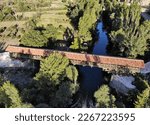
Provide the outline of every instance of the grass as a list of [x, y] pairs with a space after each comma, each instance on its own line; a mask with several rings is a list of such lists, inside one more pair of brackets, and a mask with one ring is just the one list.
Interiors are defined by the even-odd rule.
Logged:
[[18, 24], [20, 28], [21, 27], [24, 27], [24, 25], [26, 21], [2, 21], [4, 22], [0, 22], [0, 27], [9, 27], [13, 25]]
[[[67, 11], [66, 6], [59, 2], [61, 1], [59, 0], [55, 1], [53, 1], [51, 8], [49, 7], [39, 7], [37, 11], [23, 12], [16, 12], [16, 15], [23, 15], [23, 19], [18, 21], [6, 21], [0, 22], [0, 27], [9, 27], [14, 25], [17, 24], [19, 25], [19, 28], [23, 28], [25, 23], [28, 21], [28, 18], [36, 17], [37, 15], [41, 15], [40, 19], [38, 23], [39, 26], [43, 25], [46, 26], [48, 24], [52, 24], [56, 27], [60, 26], [58, 25], [63, 25], [61, 26], [72, 28], [72, 26], [71, 26], [69, 18], [66, 15]], [[5, 39], [0, 38], [0, 43], [3, 44], [3, 48], [4, 48], [8, 45], [10, 44], [17, 45], [19, 44], [19, 39], [15, 38], [14, 39], [10, 38], [3, 38]], [[61, 39], [61, 36], [60, 37]]]

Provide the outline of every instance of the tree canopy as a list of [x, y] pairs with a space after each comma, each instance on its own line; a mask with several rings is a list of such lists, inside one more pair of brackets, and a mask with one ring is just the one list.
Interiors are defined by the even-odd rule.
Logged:
[[19, 94], [19, 92], [15, 86], [8, 81], [4, 83], [0, 88], [0, 104], [2, 104], [5, 106], [3, 107], [10, 108], [14, 108], [18, 107], [19, 108], [24, 107], [24, 108], [28, 107], [28, 108], [33, 106], [31, 104], [23, 103], [21, 98]]
[[99, 108], [111, 108], [115, 107], [115, 100], [116, 100], [114, 96], [111, 94], [110, 93], [110, 89], [107, 85], [102, 85], [94, 94], [95, 99], [96, 97], [96, 106]]
[[[34, 86], [29, 89], [25, 89], [24, 93], [23, 93], [25, 98], [29, 98], [28, 99], [33, 101], [34, 99], [34, 105], [42, 104], [46, 104], [50, 106], [48, 107], [67, 107], [72, 104], [73, 98], [72, 100], [73, 95], [77, 92], [78, 88], [77, 80], [78, 76], [78, 72], [76, 68], [72, 65], [70, 64], [69, 60], [65, 57], [57, 53], [53, 53], [48, 57], [42, 60], [40, 64], [40, 69], [39, 71], [36, 75], [34, 79], [35, 79]], [[38, 98], [37, 99], [34, 97], [38, 96]]]
[[140, 24], [141, 14], [141, 9], [140, 5], [136, 2], [132, 2], [130, 6], [127, 5], [127, 3], [121, 4], [117, 4], [112, 12], [111, 17], [110, 15], [111, 21], [111, 33], [109, 33], [110, 38], [111, 42], [111, 46], [109, 52], [109, 53], [114, 55], [117, 56], [121, 56], [131, 58], [135, 58], [140, 55], [143, 56], [148, 49], [148, 41], [150, 38], [150, 21], [145, 21], [141, 23]]
[[48, 39], [42, 34], [43, 33], [37, 30], [30, 30], [24, 34], [21, 39], [21, 44], [25, 46], [36, 47], [42, 47], [47, 46], [48, 42]]
[[150, 87], [149, 82], [145, 79], [141, 77], [137, 77], [135, 83], [136, 86], [139, 91], [138, 92], [137, 97], [134, 104], [135, 108], [149, 108], [150, 106]]
[[73, 49], [82, 49], [83, 45], [82, 47], [83, 42], [91, 42], [93, 38], [92, 39], [93, 32], [96, 28], [97, 21], [100, 17], [100, 13], [102, 10], [102, 4], [98, 1], [100, 0], [78, 0], [75, 6], [71, 8], [70, 17], [73, 21], [75, 25], [75, 30], [77, 30], [78, 31], [70, 48]]

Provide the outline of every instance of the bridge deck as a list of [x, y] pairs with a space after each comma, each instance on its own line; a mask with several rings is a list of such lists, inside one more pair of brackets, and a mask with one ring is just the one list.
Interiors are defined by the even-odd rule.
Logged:
[[7, 51], [11, 53], [17, 53], [31, 55], [36, 56], [40, 56], [45, 57], [49, 55], [54, 52], [57, 52], [67, 57], [68, 59], [73, 60], [86, 62], [99, 63], [99, 64], [116, 65], [129, 67], [138, 68], [144, 68], [144, 62], [143, 60], [131, 59], [115, 57], [105, 56], [94, 55], [90, 54], [86, 54], [76, 53], [72, 52], [60, 51], [45, 49], [30, 48], [26, 47], [9, 46], [8, 46], [5, 51]]

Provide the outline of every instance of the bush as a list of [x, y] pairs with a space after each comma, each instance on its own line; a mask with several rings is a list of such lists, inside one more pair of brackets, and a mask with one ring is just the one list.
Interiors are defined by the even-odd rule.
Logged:
[[0, 13], [0, 21], [5, 21], [10, 20], [8, 21], [16, 20], [15, 13], [12, 9], [11, 7], [1, 7], [0, 10], [1, 10]]

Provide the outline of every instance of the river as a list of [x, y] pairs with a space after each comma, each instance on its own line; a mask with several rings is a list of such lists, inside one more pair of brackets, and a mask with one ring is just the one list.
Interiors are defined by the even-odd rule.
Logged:
[[[79, 66], [79, 71], [81, 79], [82, 78], [80, 82], [81, 83], [80, 88], [81, 86], [81, 91], [85, 99], [82, 107], [91, 107], [86, 105], [90, 105], [88, 101], [91, 100], [88, 98], [92, 98], [93, 94], [99, 87], [103, 82], [103, 74], [102, 69], [95, 67], [83, 66]], [[106, 51], [106, 47], [108, 43], [108, 39], [107, 36], [106, 31], [103, 30], [103, 23], [101, 22], [97, 24], [98, 36], [99, 34], [98, 40], [95, 44], [93, 48], [92, 54], [101, 55], [107, 55]]]

